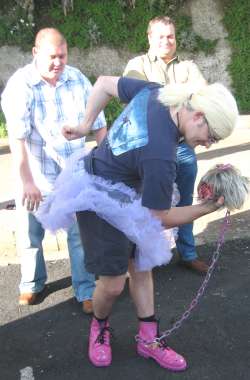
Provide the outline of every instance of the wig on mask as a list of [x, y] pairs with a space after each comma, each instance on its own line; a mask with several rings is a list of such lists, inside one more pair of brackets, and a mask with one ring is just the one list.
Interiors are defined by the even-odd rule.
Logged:
[[241, 209], [249, 193], [249, 179], [246, 177], [241, 175], [240, 171], [234, 167], [230, 164], [218, 164], [208, 171], [201, 179], [198, 185], [198, 196], [199, 200], [210, 200], [217, 201], [219, 197], [224, 196], [224, 207], [230, 210]]

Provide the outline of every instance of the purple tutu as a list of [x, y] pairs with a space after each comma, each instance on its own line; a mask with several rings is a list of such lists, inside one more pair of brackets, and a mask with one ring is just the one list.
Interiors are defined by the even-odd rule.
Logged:
[[[169, 263], [172, 256], [171, 250], [177, 233], [177, 228], [165, 230], [161, 223], [157, 218], [153, 216], [149, 209], [141, 205], [141, 198], [134, 190], [122, 183], [118, 183], [114, 184], [109, 181], [97, 176], [90, 174], [84, 169], [83, 160], [87, 152], [82, 151], [71, 156], [68, 161], [65, 168], [59, 176], [55, 184], [54, 191], [48, 195], [37, 211], [36, 216], [40, 221], [44, 228], [54, 232], [60, 229], [67, 230], [76, 219], [75, 214], [78, 211], [82, 211], [87, 210], [92, 211], [125, 234], [137, 247], [135, 258], [135, 270], [142, 271], [150, 270], [154, 267]], [[179, 200], [179, 193], [175, 184], [173, 193], [172, 206], [176, 205]]]

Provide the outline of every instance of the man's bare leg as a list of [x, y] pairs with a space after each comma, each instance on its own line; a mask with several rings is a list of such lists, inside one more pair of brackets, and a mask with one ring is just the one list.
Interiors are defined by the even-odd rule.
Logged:
[[94, 317], [92, 320], [90, 328], [89, 345], [89, 358], [91, 363], [98, 367], [106, 367], [110, 365], [112, 361], [112, 351], [110, 341], [110, 334], [108, 318], [111, 312], [113, 304], [122, 291], [126, 280], [126, 274], [119, 276], [100, 276], [93, 295], [93, 303]]
[[152, 272], [150, 271], [140, 272], [136, 272], [134, 268], [133, 260], [130, 260], [129, 265], [129, 272], [130, 276], [129, 281], [129, 285], [130, 293], [135, 305], [138, 318], [145, 318], [154, 315], [154, 289]]
[[94, 314], [97, 318], [101, 319], [105, 319], [110, 315], [113, 304], [118, 296], [120, 295], [123, 290], [125, 284], [126, 278], [126, 274], [118, 276], [100, 276], [95, 289], [93, 296], [93, 306]]
[[130, 280], [130, 291], [136, 307], [139, 320], [139, 330], [137, 336], [137, 353], [144, 358], [153, 358], [161, 367], [174, 371], [182, 371], [186, 369], [187, 365], [186, 360], [180, 355], [170, 348], [162, 345], [154, 339], [158, 337], [158, 324], [154, 314], [154, 297], [153, 290], [154, 292], [152, 272], [135, 272], [132, 259], [129, 266]]

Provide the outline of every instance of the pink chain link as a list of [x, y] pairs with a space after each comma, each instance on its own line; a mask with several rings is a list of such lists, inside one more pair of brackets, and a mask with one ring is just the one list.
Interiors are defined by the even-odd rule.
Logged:
[[230, 212], [227, 210], [222, 224], [220, 230], [217, 242], [216, 249], [212, 257], [212, 261], [204, 280], [197, 293], [195, 297], [191, 302], [187, 309], [178, 320], [174, 323], [173, 327], [163, 332], [160, 337], [155, 340], [159, 342], [172, 334], [176, 330], [180, 328], [184, 321], [190, 317], [191, 313], [198, 303], [200, 299], [204, 293], [211, 276], [219, 257], [221, 248], [224, 243], [225, 237], [226, 232], [230, 225], [231, 224], [230, 219]]

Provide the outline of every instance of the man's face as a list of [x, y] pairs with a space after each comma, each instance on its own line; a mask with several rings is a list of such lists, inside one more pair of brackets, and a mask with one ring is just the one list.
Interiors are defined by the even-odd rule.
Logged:
[[148, 37], [150, 48], [157, 56], [163, 59], [166, 63], [170, 60], [175, 57], [176, 51], [176, 46], [175, 29], [173, 25], [171, 24], [166, 25], [160, 22], [154, 23], [151, 28], [151, 31]]
[[192, 113], [192, 117], [188, 120], [186, 125], [184, 134], [185, 142], [190, 146], [193, 148], [200, 145], [205, 147], [208, 148], [213, 144], [219, 141], [217, 140], [219, 139], [214, 138], [211, 134], [208, 124], [208, 123], [203, 114], [200, 112], [193, 111]]
[[33, 55], [35, 59], [36, 66], [40, 74], [45, 80], [52, 81], [56, 82], [59, 78], [62, 73], [67, 62], [67, 55], [68, 57], [67, 48], [67, 43], [61, 43], [59, 44], [55, 42], [51, 41], [43, 40], [39, 47], [33, 47]]

